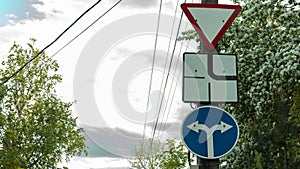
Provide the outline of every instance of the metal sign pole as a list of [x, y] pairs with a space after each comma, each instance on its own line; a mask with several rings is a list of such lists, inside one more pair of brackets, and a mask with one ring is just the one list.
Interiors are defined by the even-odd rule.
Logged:
[[[219, 159], [212, 159], [214, 160], [199, 158], [201, 157], [197, 157], [197, 165], [199, 165], [199, 169], [219, 169], [220, 162]], [[208, 50], [201, 40], [201, 47], [199, 53], [211, 53], [216, 52], [217, 55], [217, 45], [216, 48], [215, 46], [216, 50], [210, 51]], [[202, 3], [205, 4], [218, 4], [218, 0], [202, 0]], [[204, 106], [204, 104], [199, 104], [201, 103], [197, 104], [197, 107]]]

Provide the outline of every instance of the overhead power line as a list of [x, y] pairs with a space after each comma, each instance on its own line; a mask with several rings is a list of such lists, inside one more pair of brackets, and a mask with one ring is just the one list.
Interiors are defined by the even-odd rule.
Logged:
[[1, 86], [6, 83], [13, 77], [16, 75], [22, 70], [30, 63], [34, 60], [40, 55], [48, 48], [52, 45], [64, 35], [71, 27], [75, 24], [87, 13], [92, 9], [98, 4], [102, 1], [100, 0], [98, 1], [84, 12], [69, 26], [57, 37], [49, 44], [45, 47], [37, 54], [28, 61], [22, 66], [14, 73], [10, 76], [6, 78], [5, 79], [1, 84], [0, 86]]
[[[170, 72], [172, 65], [175, 52], [177, 41], [179, 35], [182, 19], [183, 15], [183, 11], [181, 14], [181, 15], [178, 28], [176, 37], [174, 47], [172, 53], [170, 62], [167, 75], [166, 79], [166, 83], [165, 83], [162, 95], [164, 95], [166, 89], [167, 83], [168, 85], [168, 80], [170, 73]], [[158, 121], [160, 114], [162, 106], [163, 100], [161, 100], [159, 107], [159, 111], [158, 111], [154, 127], [152, 137], [152, 139], [154, 139], [156, 130], [157, 129]], [[186, 0], [185, 1], [186, 3]]]
[[[163, 75], [162, 80], [160, 86], [160, 91], [162, 91], [165, 77], [166, 72], [167, 68], [168, 59], [169, 55], [169, 52], [171, 48], [171, 44], [174, 30], [176, 18], [176, 16], [179, 4], [179, 0], [177, 0], [177, 2], [174, 15], [172, 24], [171, 33], [169, 40], [168, 48], [167, 53], [165, 60]], [[157, 105], [160, 105], [159, 104], [161, 99], [164, 99], [164, 96], [161, 95], [161, 93], [159, 93], [159, 96], [157, 101]], [[155, 111], [158, 111], [158, 106], [157, 106], [157, 110]], [[167, 102], [166, 103], [167, 105]]]
[[150, 97], [152, 85], [153, 77], [154, 67], [156, 55], [157, 45], [159, 30], [161, 14], [162, 6], [162, 0], [160, 0], [159, 12], [157, 24], [156, 33], [154, 48], [152, 63], [151, 68], [150, 82], [148, 92], [147, 104], [146, 108], [146, 112], [144, 124], [143, 135], [143, 140], [144, 142], [145, 134], [147, 120], [148, 112], [150, 101]]
[[[173, 103], [174, 98], [178, 84], [179, 80], [180, 82], [180, 77], [182, 70], [182, 65], [179, 69], [179, 72], [176, 79], [177, 79], [171, 99], [170, 104], [168, 108], [168, 111], [167, 109], [167, 105], [164, 110], [164, 114], [162, 119], [162, 123], [159, 131], [162, 133], [161, 135], [160, 138], [162, 138], [162, 135], [164, 132], [167, 122], [167, 120], [169, 116], [171, 109], [171, 107]], [[171, 88], [170, 90], [167, 98], [167, 102], [168, 102], [171, 95], [171, 90], [173, 86], [174, 82], [173, 80], [171, 84]], [[179, 58], [178, 56], [176, 65], [175, 68], [176, 71], [178, 66], [179, 60], [180, 56]], [[189, 40], [186, 45], [186, 51], [188, 48], [189, 44], [190, 40]], [[181, 48], [179, 54], [181, 53], [182, 45], [183, 47], [183, 43], [182, 41]], [[167, 114], [165, 119], [164, 116], [167, 111]], [[158, 132], [158, 136], [160, 135]]]
[[92, 26], [97, 22], [109, 12], [121, 2], [123, 0], [120, 0], [117, 2], [104, 13], [100, 16], [88, 26], [77, 35], [68, 42], [62, 47], [51, 56], [52, 57], [54, 57], [56, 55], [66, 47], [69, 45], [76, 39], [80, 36]]
[[150, 101], [151, 85], [152, 87], [153, 74], [155, 61], [156, 55], [157, 45], [159, 30], [160, 22], [161, 14], [162, 4], [162, 0], [160, 0], [160, 3], [159, 12], [157, 26], [156, 30], [156, 34], [154, 48], [153, 57], [151, 69], [150, 83], [148, 92], [147, 107], [146, 111], [148, 110]]
[[[42, 53], [56, 42], [72, 27], [86, 14], [103, 0], [100, 0], [95, 3], [78, 17], [73, 23], [69, 26], [58, 36], [49, 44], [45, 47], [37, 54], [28, 61], [15, 72], [11, 75], [9, 77], [3, 78], [5, 79], [0, 85], [1, 86], [8, 82], [11, 79], [15, 76], [21, 71], [29, 64], [34, 60], [39, 57]], [[104, 13], [101, 17], [96, 20], [98, 20], [102, 17], [114, 7], [123, 0], [119, 0], [114, 6]], [[92, 24], [87, 28], [74, 38], [73, 37], [72, 41], [74, 40], [90, 27]], [[55, 55], [65, 47], [68, 45], [66, 45], [57, 52], [53, 55], [51, 56], [53, 57]]]
[[[168, 117], [169, 117], [170, 112], [173, 101], [176, 91], [178, 83], [182, 69], [182, 67], [181, 67], [177, 77], [177, 79], [171, 100], [169, 105], [168, 112], [167, 110], [166, 112], [168, 106], [165, 106], [163, 112], [162, 121], [161, 126], [158, 133], [158, 137], [161, 133], [160, 139], [162, 136], [162, 135], [164, 132]], [[169, 90], [168, 96], [166, 101], [166, 105], [168, 103], [171, 95], [171, 89], [173, 88], [174, 80], [171, 83], [170, 92]], [[175, 71], [176, 72], [178, 66], [179, 60], [180, 57], [178, 57], [176, 62]], [[182, 50], [183, 44], [183, 42], [181, 42], [181, 46], [180, 48], [179, 55], [180, 55]], [[184, 50], [187, 50], [190, 42], [190, 40], [189, 39], [186, 45], [186, 49]], [[184, 31], [186, 31], [189, 24], [190, 23], [186, 23], [186, 25]], [[165, 116], [165, 115], [167, 111], [167, 115], [165, 119]], [[192, 2], [193, 4], [194, 0], [192, 0], [191, 4]], [[162, 89], [162, 84], [164, 83], [161, 83], [161, 87]], [[200, 1], [201, 3], [201, 0]], [[175, 76], [175, 73], [174, 74]]]
[[[179, 72], [177, 76], [177, 79], [175, 75], [176, 75], [176, 70], [178, 69], [179, 61], [180, 56], [178, 56], [175, 66], [174, 78], [171, 82], [171, 86], [169, 91], [168, 94], [166, 101], [166, 103], [168, 103], [170, 99], [171, 94], [174, 82], [175, 81], [176, 81], [175, 86], [173, 93], [173, 96], [170, 102], [169, 106], [165, 106], [162, 111], [163, 112], [162, 117], [162, 121], [160, 125], [160, 128], [157, 135], [159, 136], [161, 132], [162, 134], [163, 132], [163, 131], [167, 122], [172, 104], [174, 96], [176, 92], [177, 85], [179, 80], [182, 69], [182, 68], [183, 67], [179, 68]], [[180, 50], [178, 54], [180, 55], [182, 51], [183, 46], [183, 42], [181, 42]], [[166, 118], [165, 117], [166, 111], [168, 107], [168, 112]], [[165, 122], [164, 120], [165, 118]]]

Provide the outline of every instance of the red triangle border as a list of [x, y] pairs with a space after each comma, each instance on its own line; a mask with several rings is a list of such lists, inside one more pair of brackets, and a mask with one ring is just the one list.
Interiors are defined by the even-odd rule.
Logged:
[[[204, 43], [208, 50], [213, 50], [219, 41], [225, 33], [230, 26], [241, 10], [241, 6], [237, 5], [233, 5], [217, 4], [208, 4], [190, 3], [184, 3], [180, 5], [183, 11], [186, 15], [188, 19], [191, 23], [200, 37]], [[234, 11], [233, 13], [222, 28], [221, 29], [213, 41], [210, 43], [201, 29], [192, 15], [188, 8], [213, 8], [230, 9], [234, 9]]]

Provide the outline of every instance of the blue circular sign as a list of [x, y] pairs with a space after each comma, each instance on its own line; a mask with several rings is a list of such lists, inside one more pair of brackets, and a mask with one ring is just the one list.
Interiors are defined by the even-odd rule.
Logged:
[[238, 125], [236, 121], [229, 113], [222, 109], [216, 107], [210, 106], [205, 106], [194, 110], [189, 114], [185, 118], [182, 124], [182, 138], [184, 143], [190, 151], [201, 158], [212, 159], [220, 158], [228, 153], [233, 149], [237, 142], [239, 135], [239, 130]]

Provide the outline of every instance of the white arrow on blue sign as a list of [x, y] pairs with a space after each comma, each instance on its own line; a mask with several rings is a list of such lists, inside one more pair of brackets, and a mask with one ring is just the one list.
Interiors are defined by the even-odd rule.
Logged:
[[210, 106], [205, 106], [197, 109], [188, 114], [182, 124], [182, 138], [184, 143], [191, 152], [200, 157], [208, 159], [214, 159], [219, 158], [225, 155], [231, 151], [237, 143], [239, 135], [239, 130], [238, 125], [236, 121], [229, 113], [222, 109], [216, 107]]

